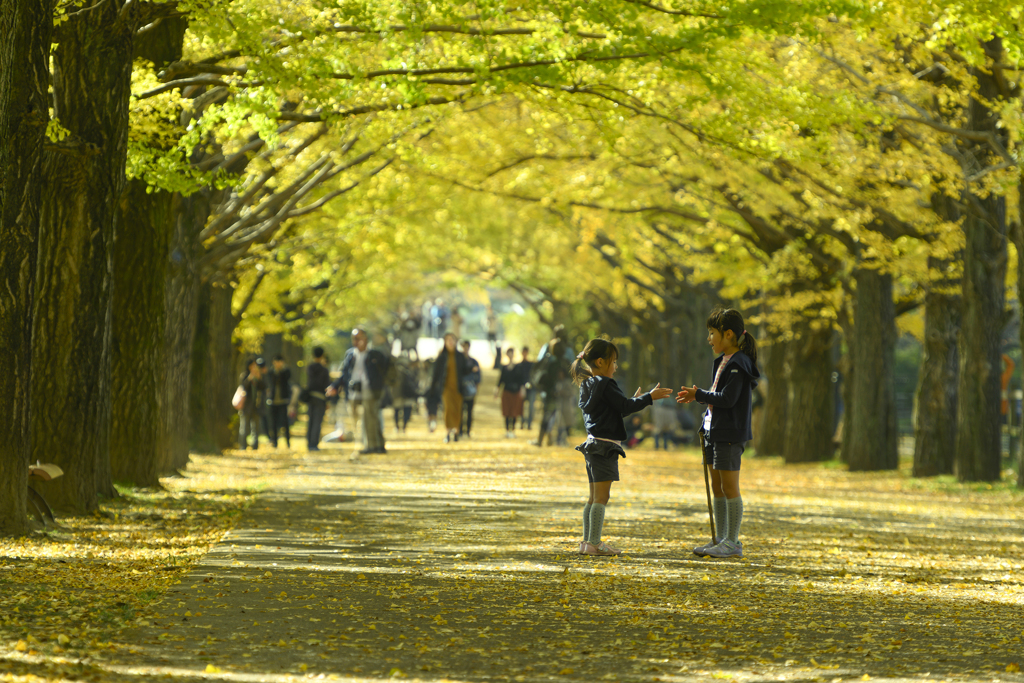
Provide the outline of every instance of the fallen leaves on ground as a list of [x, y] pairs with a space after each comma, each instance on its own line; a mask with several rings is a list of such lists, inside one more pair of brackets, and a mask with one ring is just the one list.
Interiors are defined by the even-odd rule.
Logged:
[[[622, 481], [613, 486], [605, 536], [627, 553], [618, 559], [575, 556], [586, 479], [579, 455], [569, 447], [537, 449], [486, 426], [473, 439], [444, 447], [425, 432], [389, 445], [389, 454], [350, 459], [348, 448], [311, 453], [263, 453], [245, 457], [272, 482], [233, 529], [185, 578], [177, 573], [155, 580], [168, 557], [139, 558], [136, 589], [156, 591], [149, 603], [131, 603], [133, 613], [109, 622], [76, 656], [88, 674], [102, 678], [255, 676], [262, 680], [314, 677], [372, 679], [689, 681], [694, 679], [839, 681], [852, 679], [1019, 680], [1024, 638], [1022, 495], [1006, 488], [989, 491], [946, 484], [928, 487], [900, 472], [856, 474], [822, 465], [784, 466], [776, 459], [744, 458], [744, 559], [724, 561], [696, 558], [690, 550], [707, 536], [707, 508], [697, 452], [634, 450], [621, 465]], [[21, 630], [4, 621], [10, 662], [23, 673], [53, 677], [57, 646], [49, 620], [60, 623], [59, 607], [33, 601], [34, 624]], [[176, 481], [177, 493], [222, 506], [189, 535], [209, 542], [224, 532], [231, 504], [208, 485], [238, 468], [238, 456], [197, 459], [192, 477]], [[133, 576], [114, 573], [90, 586], [125, 602]], [[170, 542], [159, 523], [135, 527], [139, 549]], [[81, 543], [115, 524], [92, 520]], [[18, 562], [5, 555], [0, 577]]]

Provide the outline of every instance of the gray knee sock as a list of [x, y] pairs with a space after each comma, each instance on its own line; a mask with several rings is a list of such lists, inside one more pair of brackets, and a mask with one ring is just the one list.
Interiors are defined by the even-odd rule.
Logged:
[[743, 510], [743, 506], [742, 497], [738, 496], [727, 500], [728, 516], [728, 540], [734, 542], [738, 542], [738, 537], [742, 520]]
[[585, 506], [583, 512], [583, 540], [585, 541], [589, 539], [590, 519], [592, 504], [588, 502]]
[[716, 542], [719, 542], [727, 537], [728, 523], [728, 513], [727, 498], [715, 496], [713, 499], [713, 504], [715, 523]]
[[600, 545], [606, 506], [603, 504], [595, 503], [591, 505], [590, 520], [590, 526], [587, 541], [594, 545]]

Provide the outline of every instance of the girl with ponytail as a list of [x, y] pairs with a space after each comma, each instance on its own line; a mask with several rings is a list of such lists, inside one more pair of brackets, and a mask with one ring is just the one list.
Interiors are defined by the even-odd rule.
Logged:
[[618, 555], [622, 552], [601, 541], [605, 511], [610, 495], [612, 481], [619, 481], [618, 458], [626, 456], [621, 443], [627, 436], [622, 418], [653, 404], [653, 400], [669, 397], [672, 390], [658, 386], [643, 395], [639, 387], [633, 398], [627, 398], [613, 378], [617, 365], [617, 348], [610, 341], [593, 338], [570, 366], [570, 376], [581, 389], [579, 404], [583, 412], [588, 438], [584, 443], [576, 447], [585, 457], [589, 483], [589, 497], [583, 512], [583, 538], [579, 546], [579, 554], [602, 556]]
[[739, 469], [745, 442], [751, 439], [751, 395], [760, 375], [756, 365], [757, 352], [755, 339], [745, 328], [742, 316], [737, 310], [717, 308], [711, 313], [707, 321], [708, 341], [717, 356], [713, 365], [713, 382], [709, 390], [683, 387], [675, 399], [680, 403], [700, 402], [707, 405], [701, 429], [704, 465], [711, 465], [711, 483], [714, 494], [714, 516], [716, 537], [712, 542], [692, 549], [699, 556], [724, 557], [743, 557], [743, 547], [738, 538], [743, 511], [743, 503], [739, 487]]

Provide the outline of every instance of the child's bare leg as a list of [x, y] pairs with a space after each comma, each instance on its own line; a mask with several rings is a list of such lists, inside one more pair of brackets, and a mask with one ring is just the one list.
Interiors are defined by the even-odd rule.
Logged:
[[729, 499], [740, 496], [739, 478], [740, 470], [731, 471], [727, 470], [712, 470], [713, 476], [718, 474], [719, 485], [725, 497]]
[[725, 497], [722, 480], [721, 471], [713, 469], [710, 470], [711, 476], [711, 486], [714, 497]]

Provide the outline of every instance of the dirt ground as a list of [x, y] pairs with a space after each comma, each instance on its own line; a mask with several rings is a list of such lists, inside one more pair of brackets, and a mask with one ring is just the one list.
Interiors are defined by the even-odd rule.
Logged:
[[[191, 572], [106, 650], [66, 664], [62, 678], [97, 680], [152, 678], [272, 681], [299, 679], [465, 681], [690, 681], [694, 680], [779, 681], [907, 680], [1024, 681], [1019, 669], [1024, 663], [1024, 505], [1018, 493], [914, 481], [904, 473], [851, 474], [836, 466], [783, 466], [779, 460], [745, 457], [741, 479], [745, 506], [743, 559], [700, 559], [690, 551], [709, 536], [704, 481], [696, 448], [654, 452], [647, 443], [620, 462], [621, 482], [614, 484], [605, 525], [606, 538], [626, 553], [617, 559], [576, 556], [587, 484], [581, 456], [571, 447], [539, 448], [528, 443], [533, 434], [506, 440], [494, 400], [481, 395], [474, 438], [446, 446], [415, 417], [407, 436], [388, 435], [388, 454], [352, 457], [352, 444], [332, 445], [317, 453], [265, 450], [196, 459], [194, 471], [219, 468], [264, 484], [255, 502]], [[27, 675], [34, 660], [25, 656], [0, 659], [16, 675]]]

